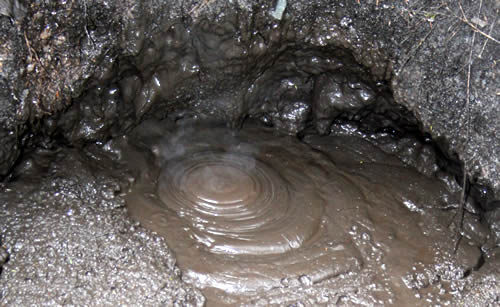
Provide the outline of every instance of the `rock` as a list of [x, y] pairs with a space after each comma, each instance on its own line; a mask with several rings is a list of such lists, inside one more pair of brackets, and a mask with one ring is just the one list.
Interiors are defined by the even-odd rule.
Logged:
[[0, 247], [0, 267], [7, 262], [7, 261], [9, 257], [9, 255], [7, 251], [2, 247]]
[[493, 209], [488, 211], [484, 214], [485, 218], [489, 225], [490, 229], [492, 233], [495, 238], [496, 245], [500, 245], [500, 202], [497, 201], [496, 208]]

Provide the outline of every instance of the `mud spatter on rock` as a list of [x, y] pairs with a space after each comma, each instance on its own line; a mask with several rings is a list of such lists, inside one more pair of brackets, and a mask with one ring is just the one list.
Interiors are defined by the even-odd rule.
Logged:
[[[306, 304], [376, 304], [393, 303], [401, 305], [416, 304], [422, 297], [436, 304], [452, 302], [452, 285], [462, 279], [481, 263], [480, 247], [486, 239], [485, 232], [473, 231], [461, 242], [457, 254], [453, 256], [453, 230], [447, 228], [447, 203], [458, 201], [458, 192], [449, 191], [443, 182], [421, 175], [414, 169], [406, 167], [397, 159], [359, 138], [353, 137], [322, 137], [307, 134], [303, 141], [248, 123], [237, 133], [219, 125], [195, 124], [168, 126], [164, 123], [151, 121], [139, 126], [122, 146], [124, 159], [135, 169], [138, 179], [126, 199], [131, 216], [145, 226], [164, 236], [176, 255], [184, 280], [202, 289], [210, 304], [282, 304], [300, 301]], [[466, 218], [472, 229], [482, 229], [478, 219], [468, 214]]]

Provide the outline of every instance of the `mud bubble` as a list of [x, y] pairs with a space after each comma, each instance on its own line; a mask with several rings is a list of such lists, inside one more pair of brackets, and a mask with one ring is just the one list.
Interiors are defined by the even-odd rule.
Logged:
[[[459, 196], [446, 191], [446, 186], [421, 175], [361, 139], [308, 136], [303, 141], [250, 123], [237, 133], [220, 125], [198, 124], [159, 128], [160, 123], [146, 123], [137, 128], [129, 139], [129, 154], [140, 175], [126, 199], [131, 216], [145, 226], [163, 236], [176, 255], [184, 280], [202, 289], [210, 304], [252, 303], [254, 298], [274, 296], [277, 289], [312, 289], [308, 296], [314, 297], [329, 291], [339, 296], [343, 290], [352, 302], [365, 300], [372, 303], [412, 302], [412, 289], [402, 281], [410, 279], [416, 264], [428, 271], [447, 261], [453, 264], [446, 269], [449, 275], [463, 276], [464, 272], [477, 265], [480, 257], [478, 243], [468, 239], [462, 244], [455, 258], [447, 252], [452, 250], [449, 232], [442, 221], [444, 200], [449, 201]], [[358, 282], [369, 279], [385, 291], [384, 298], [378, 301], [346, 288], [346, 276], [358, 276]], [[281, 293], [279, 303], [287, 302], [286, 294]]]
[[[203, 130], [196, 128], [197, 133], [190, 133], [183, 130], [174, 132], [171, 138], [162, 139], [163, 151], [157, 151], [158, 159], [163, 161], [156, 185], [139, 181], [127, 199], [132, 216], [166, 237], [169, 244], [176, 253], [179, 264], [184, 270], [184, 276], [202, 288], [211, 287], [231, 293], [245, 293], [268, 290], [281, 285], [281, 280], [291, 276], [297, 278], [304, 276], [314, 282], [343, 273], [360, 270], [361, 264], [358, 253], [348, 242], [348, 234], [342, 234], [334, 222], [328, 220], [325, 214], [326, 201], [320, 187], [326, 183], [318, 179], [324, 178], [323, 170], [316, 162], [321, 154], [308, 150], [308, 146], [290, 137], [260, 132], [255, 128], [242, 131], [236, 134], [222, 127]], [[167, 156], [182, 146], [182, 154]]]
[[159, 179], [157, 193], [164, 204], [188, 222], [192, 235], [212, 253], [237, 255], [248, 254], [256, 255], [284, 253], [300, 247], [319, 231], [323, 209], [323, 201], [306, 188], [302, 196], [296, 193], [306, 183], [307, 177], [301, 178], [303, 182], [286, 181], [277, 170], [262, 161], [238, 152], [208, 151], [196, 153], [169, 162]]

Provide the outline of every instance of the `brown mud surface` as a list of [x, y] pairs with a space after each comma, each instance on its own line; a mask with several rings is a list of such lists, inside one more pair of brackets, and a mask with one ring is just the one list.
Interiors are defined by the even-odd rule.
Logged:
[[306, 133], [301, 140], [249, 122], [238, 132], [221, 125], [192, 123], [182, 124], [151, 120], [142, 124], [127, 137], [117, 138], [105, 144], [88, 146], [83, 150], [64, 148], [53, 150], [39, 149], [28, 153], [13, 173], [11, 182], [2, 184], [0, 198], [1, 249], [0, 303], [7, 306], [43, 305], [110, 305], [121, 304], [193, 306], [243, 305], [254, 306], [282, 305], [299, 306], [335, 305], [359, 306], [390, 305], [493, 306], [499, 301], [499, 257], [488, 229], [468, 206], [464, 223], [464, 237], [454, 255], [455, 224], [449, 222], [456, 209], [460, 191], [452, 183], [424, 175], [359, 136], [336, 133], [326, 137]]
[[[224, 0], [132, 1], [0, 0], [0, 247], [0, 306], [91, 305], [200, 306], [205, 305], [397, 305], [495, 306], [500, 304], [500, 107], [498, 100], [500, 2], [496, 0], [473, 1], [431, 0], [392, 1]], [[223, 122], [198, 123], [187, 118]], [[251, 120], [266, 126], [258, 128]]]
[[[136, 148], [131, 155], [138, 171], [143, 173], [126, 199], [130, 215], [143, 225], [163, 236], [175, 253], [185, 281], [203, 290], [210, 306], [242, 304], [290, 304], [299, 300], [308, 305], [326, 304], [365, 305], [393, 304], [403, 306], [424, 304], [453, 305], [459, 292], [454, 287], [482, 265], [484, 260], [479, 247], [487, 240], [487, 231], [478, 218], [470, 214], [466, 215], [467, 234], [454, 254], [454, 225], [450, 226], [449, 206], [459, 201], [460, 191], [451, 191], [443, 181], [424, 176], [361, 138], [350, 136], [320, 137], [316, 135], [305, 135], [304, 142], [248, 123], [239, 133], [217, 125], [189, 125], [154, 136], [150, 130], [163, 131], [161, 124], [149, 122], [135, 131], [129, 141]], [[144, 157], [138, 165], [138, 155]]]

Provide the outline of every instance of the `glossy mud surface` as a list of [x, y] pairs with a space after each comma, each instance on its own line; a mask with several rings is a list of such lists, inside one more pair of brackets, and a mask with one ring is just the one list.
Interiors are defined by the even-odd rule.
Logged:
[[424, 176], [361, 138], [350, 136], [322, 137], [307, 134], [303, 141], [249, 124], [237, 132], [215, 125], [186, 124], [173, 128], [157, 122], [147, 122], [134, 131], [123, 150], [125, 161], [140, 174], [126, 200], [132, 218], [164, 237], [175, 253], [185, 281], [201, 289], [207, 298], [209, 306], [240, 304], [262, 305], [300, 302], [307, 305], [328, 304], [351, 305], [395, 304], [401, 305], [453, 304], [464, 299], [460, 292], [474, 284], [469, 276], [484, 263], [480, 248], [489, 235], [477, 217], [466, 213], [466, 234], [457, 251], [453, 254], [455, 226], [449, 224], [460, 195], [440, 180]]

